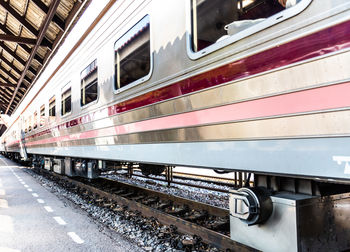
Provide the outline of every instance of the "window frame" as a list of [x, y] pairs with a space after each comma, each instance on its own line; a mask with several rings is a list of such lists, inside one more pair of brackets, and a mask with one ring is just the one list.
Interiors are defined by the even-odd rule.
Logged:
[[[80, 98], [80, 107], [81, 109], [85, 109], [85, 108], [93, 105], [97, 103], [98, 103], [100, 96], [99, 78], [99, 70], [98, 59], [96, 58], [90, 62], [80, 73], [80, 78], [79, 76], [80, 82], [80, 86], [79, 90]], [[97, 71], [97, 96], [95, 100], [87, 104], [81, 105], [82, 101], [81, 92], [81, 74], [88, 66], [94, 62], [95, 61], [96, 61]]]
[[309, 4], [314, 0], [303, 0], [295, 6], [289, 8], [282, 11], [271, 16], [265, 20], [235, 34], [221, 41], [215, 43], [199, 51], [195, 52], [192, 49], [192, 8], [193, 0], [189, 0], [187, 5], [186, 12], [186, 48], [188, 57], [192, 60], [196, 60], [201, 58], [209, 54], [219, 50], [236, 42], [270, 27], [282, 22], [300, 13], [309, 6]]
[[[61, 89], [60, 102], [60, 112], [59, 114], [61, 118], [63, 118], [71, 114], [72, 114], [73, 107], [72, 98], [72, 85], [71, 87], [70, 82], [68, 83], [64, 86], [65, 87]], [[68, 91], [69, 89], [70, 91], [70, 99], [71, 109], [70, 111], [65, 113], [64, 115], [63, 113], [63, 102], [62, 97], [64, 93]]]
[[[57, 100], [55, 95], [53, 95], [49, 100], [48, 104], [49, 114], [48, 113], [49, 122], [55, 121], [57, 117]], [[54, 99], [55, 105], [55, 110], [54, 108], [55, 115], [53, 116], [51, 116], [50, 111], [51, 111], [50, 106], [51, 102], [49, 102], [53, 99]], [[51, 118], [54, 117], [54, 120]]]
[[38, 122], [37, 124], [38, 120], [38, 112], [36, 109], [33, 114], [33, 130], [36, 130], [38, 127]]
[[[150, 14], [146, 14], [136, 22], [129, 26], [127, 30], [120, 36], [118, 38], [114, 43], [113, 46], [113, 73], [114, 71], [113, 78], [113, 90], [114, 94], [118, 94], [126, 91], [147, 81], [151, 78], [153, 71], [154, 65], [153, 44], [152, 27], [154, 27], [150, 24], [152, 23]], [[115, 46], [119, 40], [120, 40], [135, 26], [145, 18], [148, 16], [149, 18], [149, 34], [150, 40], [149, 38], [150, 48], [150, 69], [148, 74], [144, 76], [139, 79], [132, 82], [125, 86], [118, 89], [117, 90], [115, 86], [116, 80], [116, 74], [117, 74], [115, 70]]]
[[24, 119], [24, 133], [27, 134], [28, 132], [28, 119], [26, 116]]
[[29, 115], [28, 120], [28, 132], [31, 132], [32, 130], [32, 115]]
[[[46, 108], [45, 104], [44, 104], [40, 106], [39, 109], [39, 119], [40, 117], [39, 124], [39, 128], [44, 127], [46, 123], [45, 120], [46, 112], [45, 108]], [[41, 113], [43, 107], [44, 109], [44, 115], [42, 116]], [[40, 122], [42, 122], [42, 118], [43, 118], [44, 122], [43, 120], [43, 123]]]

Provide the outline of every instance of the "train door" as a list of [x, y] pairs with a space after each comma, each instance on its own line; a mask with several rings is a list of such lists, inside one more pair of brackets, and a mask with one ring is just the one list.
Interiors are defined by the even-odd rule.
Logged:
[[27, 161], [28, 159], [28, 157], [25, 144], [25, 135], [24, 128], [26, 127], [24, 119], [24, 117], [22, 116], [19, 121], [18, 129], [19, 131], [19, 139], [20, 155], [22, 159], [22, 160]]

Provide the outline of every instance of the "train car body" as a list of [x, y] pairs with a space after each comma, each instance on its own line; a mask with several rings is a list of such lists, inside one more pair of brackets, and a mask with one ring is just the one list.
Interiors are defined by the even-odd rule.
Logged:
[[[347, 91], [349, 76], [347, 69], [349, 54], [347, 50], [348, 40], [347, 3], [342, 1], [303, 1], [298, 6], [282, 11], [256, 25], [266, 24], [245, 37], [228, 44], [225, 40], [196, 52], [191, 50], [191, 7], [188, 1], [154, 1], [116, 4], [116, 12], [124, 11], [121, 15], [111, 14], [103, 25], [91, 33], [78, 49], [41, 92], [21, 116], [21, 123], [13, 125], [16, 129], [15, 139], [7, 140], [7, 150], [18, 152], [20, 131], [24, 131], [27, 153], [131, 161], [241, 170], [257, 172], [345, 179], [350, 179], [350, 172], [336, 161], [348, 155]], [[151, 58], [149, 74], [120, 89], [115, 90], [115, 42], [145, 16], [149, 14]], [[98, 67], [98, 84], [97, 99], [86, 106], [81, 106], [81, 72], [94, 60]], [[65, 86], [71, 89], [72, 111], [62, 116], [62, 94]], [[55, 98], [56, 116], [49, 116], [49, 96]], [[39, 117], [39, 107], [45, 105], [45, 117]], [[278, 16], [289, 11], [293, 12], [282, 18]], [[46, 121], [44, 126], [38, 126], [40, 119]], [[168, 16], [169, 22], [161, 21]]]
[[287, 185], [290, 178], [305, 182], [310, 189], [305, 189], [311, 195], [322, 194], [322, 190], [313, 188], [315, 181], [336, 182], [346, 186], [350, 181], [350, 100], [348, 96], [350, 89], [350, 2], [345, 0], [300, 0], [283, 7], [278, 1], [244, 0], [240, 1], [212, 0], [150, 0], [128, 1], [116, 1], [72, 53], [50, 77], [42, 80], [43, 86], [38, 93], [24, 101], [26, 108], [18, 113], [18, 118], [2, 137], [3, 150], [26, 158], [33, 156], [97, 160], [107, 160], [155, 165], [200, 167], [254, 173], [257, 184], [270, 189], [271, 178], [279, 177]]

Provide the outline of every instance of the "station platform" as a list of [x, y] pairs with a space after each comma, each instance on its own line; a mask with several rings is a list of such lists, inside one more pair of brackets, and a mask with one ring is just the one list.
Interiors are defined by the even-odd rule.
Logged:
[[140, 249], [110, 230], [96, 223], [84, 212], [72, 203], [61, 199], [54, 194], [50, 192], [19, 166], [6, 158], [0, 156], [0, 252], [34, 251], [38, 252], [43, 251], [122, 251], [135, 251]]

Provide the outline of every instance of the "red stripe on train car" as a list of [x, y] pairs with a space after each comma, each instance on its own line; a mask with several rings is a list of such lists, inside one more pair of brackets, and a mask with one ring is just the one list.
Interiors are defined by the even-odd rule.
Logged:
[[142, 95], [124, 102], [112, 106], [107, 109], [110, 116], [133, 109], [163, 101], [193, 92], [212, 87], [232, 81], [257, 74], [302, 61], [350, 47], [350, 21], [345, 22], [293, 41], [256, 54], [215, 69], [184, 80], [175, 83], [168, 86]]
[[169, 116], [117, 126], [101, 129], [82, 132], [65, 136], [56, 137], [27, 143], [27, 146], [57, 142], [92, 138], [128, 134], [149, 131], [162, 130], [174, 128], [193, 127], [202, 125], [222, 123], [230, 121], [235, 121], [277, 116], [284, 116], [292, 114], [303, 113], [350, 107], [350, 99], [347, 97], [350, 92], [350, 82], [286, 94], [238, 103], [234, 104]]
[[106, 116], [112, 116], [122, 112], [174, 98], [207, 88], [216, 86], [231, 81], [236, 80], [266, 71], [271, 70], [309, 59], [341, 50], [350, 47], [350, 20], [332, 27], [325, 29], [304, 37], [239, 60], [218, 68], [198, 75], [172, 84], [167, 86], [121, 103], [116, 104], [109, 107], [72, 120], [25, 138], [29, 140], [50, 133], [54, 130], [60, 130], [91, 122], [97, 117]]

